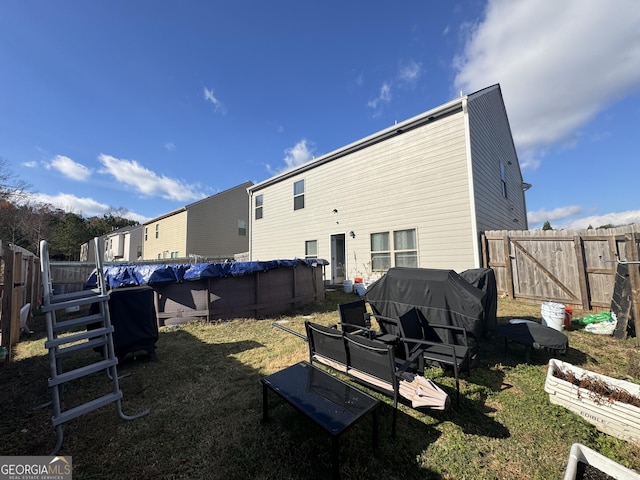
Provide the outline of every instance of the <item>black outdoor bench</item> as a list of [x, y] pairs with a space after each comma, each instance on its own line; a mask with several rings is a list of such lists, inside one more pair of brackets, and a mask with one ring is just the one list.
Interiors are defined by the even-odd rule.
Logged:
[[276, 327], [305, 339], [309, 347], [309, 363], [321, 364], [345, 375], [362, 385], [389, 396], [393, 399], [392, 437], [395, 437], [398, 402], [401, 396], [409, 401], [413, 408], [427, 408], [443, 410], [449, 407], [450, 401], [448, 395], [430, 380], [414, 373], [411, 368], [416, 364], [419, 353], [398, 365], [393, 346], [359, 334], [352, 334], [333, 328], [305, 321], [306, 337], [281, 325], [273, 323]]

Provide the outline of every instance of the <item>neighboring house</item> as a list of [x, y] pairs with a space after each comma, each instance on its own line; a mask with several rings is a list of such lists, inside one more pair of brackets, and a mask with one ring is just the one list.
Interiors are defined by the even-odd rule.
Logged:
[[[99, 237], [103, 252], [102, 259], [106, 262], [132, 262], [142, 258], [142, 253], [143, 227], [139, 225], [120, 228]], [[81, 245], [80, 261], [94, 261], [95, 258], [94, 245], [93, 239]]]
[[144, 223], [143, 260], [159, 260], [171, 258], [189, 258], [196, 262], [203, 258], [233, 258], [237, 254], [248, 251], [248, 230], [249, 201], [246, 189], [254, 183], [246, 182], [240, 185], [193, 203]]
[[107, 262], [131, 262], [142, 259], [143, 247], [143, 225], [124, 227], [113, 231], [103, 236], [102, 240], [104, 243], [104, 253], [103, 260]]
[[95, 259], [95, 251], [93, 239], [80, 245], [80, 252], [79, 261], [83, 262], [94, 261]]
[[317, 257], [329, 260], [325, 281], [336, 284], [353, 277], [374, 277], [395, 266], [464, 270], [481, 266], [480, 232], [487, 230], [528, 229], [524, 191], [530, 186], [523, 181], [499, 84], [461, 97], [271, 178], [247, 188], [252, 208], [249, 249], [251, 261], [299, 257]]

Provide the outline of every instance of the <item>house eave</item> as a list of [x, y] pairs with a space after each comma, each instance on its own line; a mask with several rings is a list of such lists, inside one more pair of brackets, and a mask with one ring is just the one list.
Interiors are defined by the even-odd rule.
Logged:
[[246, 189], [250, 195], [257, 191], [325, 164], [393, 137], [401, 135], [407, 132], [455, 113], [462, 111], [463, 100], [467, 98], [466, 96], [458, 98], [440, 106], [425, 112], [373, 134], [341, 148], [328, 153], [304, 164], [285, 171], [264, 181], [254, 184]]

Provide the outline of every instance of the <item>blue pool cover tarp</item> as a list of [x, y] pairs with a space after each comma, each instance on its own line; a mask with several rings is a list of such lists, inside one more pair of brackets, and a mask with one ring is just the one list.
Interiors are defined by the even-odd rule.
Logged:
[[[293, 259], [291, 260], [283, 260], [236, 262], [197, 263], [189, 264], [127, 264], [104, 267], [106, 283], [109, 288], [158, 284], [159, 283], [178, 283], [186, 281], [193, 281], [208, 278], [236, 277], [281, 268], [295, 268], [301, 266], [311, 267], [328, 265], [329, 261], [322, 259]], [[85, 284], [85, 288], [95, 288], [98, 282], [95, 269]]]

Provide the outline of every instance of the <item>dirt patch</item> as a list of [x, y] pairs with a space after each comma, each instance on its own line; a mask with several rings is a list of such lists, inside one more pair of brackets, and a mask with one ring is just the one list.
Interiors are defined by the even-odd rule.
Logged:
[[578, 462], [575, 480], [615, 480], [615, 478], [603, 472], [597, 468], [591, 465], [580, 462]]

